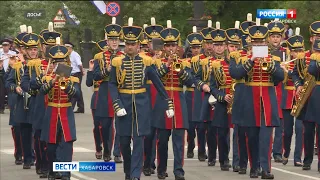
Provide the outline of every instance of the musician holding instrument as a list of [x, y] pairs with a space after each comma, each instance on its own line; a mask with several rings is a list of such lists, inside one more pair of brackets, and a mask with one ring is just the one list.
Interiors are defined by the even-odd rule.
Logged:
[[[188, 110], [189, 129], [188, 130], [188, 143], [187, 158], [194, 158], [195, 138], [197, 136], [198, 148], [198, 157], [199, 161], [204, 161], [208, 158], [205, 147], [207, 143], [206, 138], [206, 131], [208, 128], [207, 124], [209, 124], [204, 122], [210, 120], [205, 118], [205, 121], [201, 116], [202, 109], [203, 103], [206, 108], [203, 108], [210, 113], [212, 109], [207, 100], [209, 98], [202, 96], [206, 93], [202, 91], [200, 86], [196, 87], [197, 83], [201, 84], [202, 76], [202, 72], [201, 65], [202, 61], [206, 59], [212, 52], [212, 40], [210, 34], [211, 29], [212, 31], [212, 21], [208, 19], [208, 27], [203, 28], [198, 34], [196, 25], [193, 28], [193, 33], [188, 36], [187, 39], [190, 45], [192, 54], [191, 63], [191, 70], [193, 74], [198, 80], [195, 81], [193, 87], [187, 88], [185, 93], [187, 102]], [[211, 145], [208, 145], [210, 151], [211, 149]], [[211, 141], [207, 144], [212, 144]], [[204, 86], [207, 88], [210, 86]], [[211, 159], [215, 159], [214, 157]], [[208, 60], [205, 61], [208, 62]]]
[[[213, 43], [210, 32], [215, 29], [212, 26], [212, 21], [208, 19], [208, 26], [202, 29], [200, 33], [203, 39], [202, 46], [203, 54], [196, 56], [192, 57], [191, 62], [191, 69], [194, 76], [194, 83], [195, 89], [194, 104], [192, 115], [192, 122], [191, 126], [197, 126], [197, 134], [199, 142], [199, 147], [198, 152], [200, 152], [197, 158], [201, 161], [208, 157], [208, 166], [215, 166], [216, 160], [217, 141], [215, 137], [216, 137], [216, 130], [211, 126], [211, 122], [213, 113], [213, 104], [209, 104], [214, 102], [209, 102], [209, 98], [210, 99], [216, 100], [210, 96], [210, 89], [209, 85], [210, 77], [210, 59], [212, 58], [213, 50]], [[192, 150], [188, 156], [193, 156], [193, 148], [191, 145], [190, 150]], [[205, 143], [208, 147], [208, 156], [205, 150]], [[194, 138], [189, 140], [193, 141]]]
[[[42, 77], [47, 75], [49, 70], [48, 63], [47, 59], [42, 57], [40, 58], [30, 59], [27, 64], [24, 75], [22, 78], [21, 86], [24, 91], [28, 91], [31, 96], [29, 100], [29, 112], [32, 114], [28, 117], [32, 119], [32, 126], [35, 132], [33, 137], [34, 141], [35, 153], [37, 157], [36, 172], [42, 178], [47, 178], [48, 166], [47, 155], [46, 148], [47, 150], [46, 142], [40, 140], [41, 136], [42, 128], [43, 124], [47, 105], [47, 97], [42, 93], [40, 93], [40, 89], [43, 83], [42, 81]], [[39, 36], [41, 45], [40, 47], [45, 47], [41, 50], [43, 54], [47, 54], [46, 52], [49, 47], [56, 45], [56, 38], [63, 36], [58, 32], [53, 31], [53, 23], [49, 21], [48, 30], [46, 31], [42, 31], [42, 35]]]
[[[185, 92], [185, 94], [188, 110], [188, 114], [189, 128], [187, 131], [188, 134], [187, 139], [188, 143], [187, 154], [187, 158], [194, 158], [195, 138], [197, 135], [198, 149], [198, 157], [199, 161], [204, 161], [207, 159], [206, 150], [206, 130], [204, 122], [200, 120], [200, 115], [203, 96], [204, 92], [193, 87], [189, 87]], [[198, 73], [199, 69], [200, 61], [206, 58], [205, 54], [201, 54], [202, 46], [204, 44], [203, 39], [204, 39], [201, 33], [197, 33], [197, 27], [193, 25], [193, 32], [187, 36], [187, 41], [189, 44], [192, 55], [191, 62], [191, 70], [194, 75]]]
[[158, 178], [162, 180], [166, 178], [168, 155], [168, 146], [169, 138], [172, 133], [172, 138], [174, 157], [174, 170], [173, 170], [176, 180], [184, 180], [183, 160], [184, 158], [184, 144], [185, 130], [189, 128], [188, 117], [185, 95], [183, 91], [183, 86], [191, 87], [193, 83], [193, 78], [190, 70], [191, 64], [186, 60], [181, 60], [177, 54], [178, 44], [180, 33], [177, 29], [172, 27], [170, 20], [167, 20], [167, 28], [161, 31], [160, 36], [164, 43], [164, 48], [165, 58], [157, 59], [155, 63], [158, 68], [158, 72], [164, 85], [166, 90], [173, 102], [170, 106], [173, 107], [176, 113], [174, 117], [165, 117], [168, 101], [160, 99], [160, 94], [157, 95], [156, 102], [154, 108], [154, 114], [153, 126], [157, 128], [158, 136], [158, 146], [157, 150], [159, 159], [157, 168]]
[[283, 140], [283, 148], [284, 148], [282, 164], [287, 165], [291, 149], [291, 144], [293, 132], [293, 127], [295, 124], [295, 131], [296, 135], [295, 139], [294, 162], [294, 166], [300, 167], [302, 166], [301, 159], [302, 154], [303, 134], [303, 126], [302, 121], [298, 120], [291, 115], [292, 108], [295, 103], [295, 91], [293, 73], [293, 69], [295, 65], [295, 61], [299, 52], [303, 52], [303, 43], [299, 44], [294, 42], [299, 42], [299, 37], [300, 29], [301, 28], [297, 27], [295, 32], [296, 32], [295, 36], [290, 37], [287, 41], [288, 48], [286, 57], [287, 60], [281, 63], [280, 65], [284, 70], [285, 74], [285, 78], [283, 82], [282, 93], [282, 98], [280, 104], [283, 116], [283, 124], [284, 128], [283, 129], [284, 133]]
[[[310, 63], [308, 69], [308, 73], [311, 75], [314, 82], [313, 87], [313, 89], [306, 105], [304, 106], [307, 106], [307, 111], [305, 116], [305, 120], [306, 119], [314, 120], [317, 125], [318, 128], [320, 124], [320, 115], [319, 111], [320, 95], [319, 97], [320, 91], [320, 39], [316, 39], [313, 43], [313, 53], [310, 57]], [[320, 140], [319, 138], [320, 133], [318, 129], [317, 134], [317, 144], [319, 145]], [[320, 173], [320, 164], [318, 161], [318, 170]], [[318, 158], [319, 156], [320, 152], [318, 150]]]
[[22, 84], [22, 80], [28, 60], [37, 58], [38, 54], [39, 36], [36, 34], [32, 33], [32, 28], [30, 25], [28, 28], [28, 33], [24, 35], [21, 39], [20, 43], [25, 47], [25, 51], [26, 61], [20, 59], [21, 55], [18, 61], [14, 63], [13, 68], [10, 72], [7, 81], [7, 87], [11, 89], [9, 90], [18, 94], [16, 105], [14, 111], [15, 112], [14, 119], [15, 123], [20, 124], [22, 141], [22, 146], [24, 158], [24, 162], [23, 169], [30, 169], [32, 164], [34, 163], [33, 155], [32, 138], [32, 119], [30, 118], [31, 112], [29, 111], [28, 102], [30, 96], [28, 88], [23, 90], [21, 86]]
[[[225, 57], [221, 55], [224, 53], [226, 47], [225, 43], [226, 39], [226, 36], [228, 36], [228, 42], [230, 38], [234, 40], [237, 39], [240, 43], [241, 31], [235, 28], [233, 30], [232, 28], [228, 29], [228, 34], [226, 34], [226, 30], [220, 29], [220, 26], [216, 26], [215, 30], [211, 31], [211, 37], [213, 41], [214, 51], [217, 58], [211, 59], [210, 82], [210, 92], [217, 100], [215, 107], [215, 111], [212, 122], [212, 126], [217, 129], [218, 135], [218, 139], [219, 157], [220, 167], [222, 171], [229, 171], [229, 157], [228, 159], [229, 151], [228, 149], [229, 145], [229, 140], [230, 136], [228, 136], [230, 129], [232, 126], [231, 122], [232, 100], [234, 84], [232, 79], [229, 73], [229, 60]], [[239, 29], [240, 22], [236, 22]]]
[[[266, 47], [266, 38], [268, 34], [268, 28], [260, 25], [260, 19], [257, 18], [256, 25], [252, 26], [248, 28], [249, 35], [251, 39], [252, 48], [247, 55], [237, 59], [242, 64], [235, 67], [234, 72], [231, 73], [231, 77], [239, 80], [245, 77], [246, 93], [246, 100], [242, 104], [245, 113], [244, 118], [247, 136], [248, 138], [248, 152], [251, 156], [252, 166], [250, 172], [250, 178], [258, 178], [259, 162], [262, 169], [262, 179], [273, 179], [274, 175], [270, 173], [271, 171], [271, 150], [273, 127], [279, 126], [280, 122], [278, 114], [276, 94], [274, 86], [275, 86], [284, 79], [284, 73], [280, 66], [280, 57], [276, 56], [272, 56], [269, 54], [256, 54], [257, 52], [253, 51], [254, 47], [261, 46]], [[256, 56], [262, 56], [260, 57], [254, 57]]]
[[[305, 153], [302, 170], [310, 170], [313, 159], [314, 149], [314, 142], [316, 125], [318, 124], [317, 119], [318, 118], [316, 105], [318, 100], [316, 96], [317, 96], [317, 92], [315, 87], [317, 83], [316, 71], [314, 71], [317, 60], [317, 53], [313, 53], [310, 51], [304, 52], [304, 40], [302, 36], [294, 36], [293, 40], [292, 38], [288, 39], [288, 43], [290, 46], [297, 47], [300, 51], [297, 52], [297, 58], [295, 58], [296, 63], [292, 73], [292, 78], [294, 82], [296, 89], [296, 102], [293, 107], [291, 114], [298, 119], [303, 121], [304, 129], [304, 149]], [[313, 43], [312, 48], [318, 49], [317, 47], [316, 40], [320, 33], [319, 31], [317, 31], [320, 27], [320, 22], [316, 21], [310, 25], [311, 39]], [[312, 58], [313, 60], [314, 67], [309, 68]], [[312, 74], [308, 73], [312, 71]], [[310, 56], [311, 52], [313, 55]], [[319, 171], [319, 165], [318, 168]]]
[[[125, 43], [125, 50], [126, 54], [123, 56], [115, 57], [112, 61], [112, 66], [110, 74], [110, 82], [109, 87], [115, 113], [117, 116], [117, 132], [119, 133], [121, 150], [124, 159], [123, 168], [126, 180], [139, 180], [141, 176], [141, 171], [143, 167], [143, 161], [144, 137], [150, 134], [150, 117], [151, 111], [148, 94], [145, 87], [147, 79], [151, 80], [158, 91], [159, 99], [164, 101], [166, 112], [169, 118], [174, 117], [173, 105], [172, 101], [169, 97], [159, 77], [153, 62], [152, 58], [144, 55], [138, 54], [139, 45], [139, 39], [142, 33], [142, 28], [138, 26], [133, 26], [133, 18], [130, 17], [128, 21], [128, 26], [122, 27]], [[130, 146], [131, 141], [133, 141], [133, 151]]]
[[[45, 141], [47, 143], [48, 169], [48, 179], [55, 179], [57, 175], [53, 171], [53, 163], [58, 146], [63, 149], [63, 153], [59, 154], [59, 160], [63, 162], [72, 162], [72, 156], [73, 142], [76, 141], [76, 132], [75, 119], [71, 101], [72, 96], [79, 96], [79, 79], [72, 76], [68, 76], [67, 71], [57, 75], [56, 72], [59, 68], [59, 66], [66, 67], [71, 70], [71, 67], [68, 65], [67, 60], [69, 54], [67, 47], [60, 45], [60, 36], [56, 40], [57, 45], [53, 46], [49, 49], [49, 55], [51, 56], [54, 69], [51, 73], [42, 77], [42, 84], [39, 92], [48, 95], [48, 106], [46, 109], [46, 113], [43, 124], [41, 135], [41, 141]], [[70, 179], [70, 172], [62, 172], [62, 179]]]
[[[20, 123], [15, 122], [14, 118], [16, 117], [15, 109], [19, 94], [15, 92], [14, 87], [12, 90], [10, 86], [8, 86], [7, 80], [13, 69], [15, 63], [19, 61], [21, 57], [24, 61], [23, 57], [23, 53], [25, 53], [25, 48], [21, 41], [23, 36], [27, 34], [27, 26], [25, 25], [21, 25], [20, 28], [20, 33], [15, 37], [14, 42], [20, 53], [19, 57], [17, 56], [13, 56], [9, 58], [9, 65], [7, 69], [5, 74], [4, 79], [6, 83], [6, 87], [8, 94], [8, 105], [10, 110], [9, 125], [12, 125], [11, 129], [14, 142], [15, 150], [14, 152], [15, 162], [16, 165], [20, 165], [23, 163], [22, 159], [23, 153], [22, 153], [21, 132]], [[12, 79], [12, 74], [11, 77]]]
[[[247, 86], [245, 84], [245, 78], [235, 79], [233, 74], [237, 72], [237, 66], [241, 66], [241, 62], [239, 61], [239, 57], [246, 56], [251, 46], [251, 38], [249, 35], [248, 28], [256, 24], [252, 19], [252, 14], [248, 12], [246, 21], [243, 21], [240, 25], [241, 35], [242, 33], [241, 40], [241, 50], [232, 51], [228, 46], [229, 54], [229, 71], [230, 75], [233, 79], [234, 83], [234, 94], [232, 98], [233, 99], [232, 106], [229, 105], [229, 109], [231, 109], [231, 118], [234, 130], [233, 137], [233, 143], [234, 147], [239, 147], [233, 149], [233, 171], [237, 171], [236, 165], [239, 164], [238, 174], [246, 174], [247, 171], [248, 157], [246, 142], [246, 127], [248, 123], [245, 120], [244, 114], [245, 108], [244, 110], [243, 102], [247, 100], [246, 96], [247, 90], [246, 91]], [[240, 43], [229, 38], [228, 43], [232, 44], [232, 45]], [[236, 156], [239, 154], [239, 157]]]
[[[145, 137], [144, 144], [144, 150], [145, 156], [143, 172], [145, 176], [150, 176], [151, 174], [155, 174], [156, 164], [155, 166], [156, 148], [156, 142], [157, 138], [156, 133], [156, 127], [155, 127], [150, 123], [151, 127], [151, 131], [149, 135]], [[148, 51], [143, 54], [150, 57], [154, 59], [159, 59], [162, 53], [162, 51], [157, 49], [153, 49], [152, 43], [152, 39], [156, 38], [160, 38], [160, 32], [164, 29], [162, 25], [157, 25], [154, 17], [151, 17], [151, 25], [144, 28], [144, 31], [147, 37], [148, 43], [147, 41]], [[154, 108], [155, 103], [157, 94], [157, 91], [151, 80], [147, 80], [146, 84], [147, 82], [146, 88], [149, 95], [150, 102], [149, 103], [151, 109], [153, 110]], [[150, 121], [151, 123], [153, 119], [153, 116], [151, 112], [149, 116]]]
[[[97, 82], [101, 81], [96, 99], [95, 104], [96, 109], [93, 111], [95, 120], [100, 122], [102, 127], [102, 138], [104, 149], [102, 154], [104, 162], [109, 162], [111, 159], [111, 153], [113, 144], [111, 140], [110, 136], [112, 136], [110, 131], [113, 123], [114, 115], [114, 109], [111, 98], [108, 86], [109, 86], [109, 77], [112, 63], [112, 59], [123, 54], [119, 49], [120, 37], [122, 31], [122, 27], [116, 23], [116, 18], [114, 17], [111, 24], [106, 25], [104, 29], [107, 39], [105, 40], [108, 44], [107, 49], [105, 49], [94, 56], [94, 61], [93, 80]], [[119, 156], [115, 156], [115, 161], [121, 161], [120, 153]], [[101, 152], [97, 151], [96, 155], [100, 156]]]

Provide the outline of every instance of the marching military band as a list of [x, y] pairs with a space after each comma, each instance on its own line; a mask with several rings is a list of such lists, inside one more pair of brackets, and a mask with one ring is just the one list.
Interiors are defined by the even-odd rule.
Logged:
[[[175, 180], [184, 180], [185, 136], [187, 143], [186, 158], [194, 158], [195, 137], [197, 137], [197, 159], [202, 162], [207, 160], [208, 166], [216, 166], [217, 149], [221, 171], [227, 171], [231, 168], [239, 174], [247, 174], [248, 160], [250, 167], [249, 178], [274, 179], [271, 169], [271, 153], [277, 163], [287, 164], [291, 149], [293, 132], [295, 132], [294, 166], [300, 167], [304, 170], [310, 170], [313, 159], [315, 139], [319, 145], [318, 131], [320, 112], [316, 109], [320, 101], [320, 21], [313, 22], [309, 28], [312, 47], [310, 51], [306, 51], [304, 38], [300, 34], [300, 28], [297, 27], [295, 34], [286, 41], [286, 47], [280, 46], [284, 33], [284, 24], [277, 19], [261, 26], [260, 19], [252, 20], [252, 15], [248, 13], [246, 22], [235, 21], [235, 26], [224, 30], [218, 21], [212, 28], [212, 21], [208, 19], [208, 26], [199, 31], [195, 25], [186, 39], [191, 52], [191, 57], [182, 57], [180, 51], [181, 34], [173, 25], [176, 22], [167, 21], [166, 27], [156, 24], [155, 18], [151, 18], [151, 25], [136, 26], [130, 16], [127, 25], [122, 27], [116, 23], [116, 18], [112, 18], [112, 23], [105, 26], [105, 38], [96, 43], [100, 51], [90, 60], [86, 80], [86, 85], [93, 88], [90, 107], [92, 111], [95, 157], [106, 162], [112, 161], [111, 152], [116, 163], [123, 163], [125, 180], [139, 180], [142, 172], [146, 177], [156, 173], [159, 180], [169, 177], [168, 168], [168, 143], [171, 135], [174, 159], [173, 172]], [[29, 169], [35, 164], [36, 173], [42, 178], [67, 180], [71, 178], [70, 172], [53, 172], [53, 162], [72, 162], [73, 144], [77, 139], [75, 117], [72, 108], [71, 98], [79, 95], [79, 79], [61, 72], [61, 67], [70, 68], [68, 49], [63, 44], [61, 34], [53, 29], [53, 24], [49, 22], [49, 26], [38, 34], [34, 33], [31, 26], [21, 25], [20, 30], [14, 41], [19, 51], [18, 55], [10, 57], [8, 69], [4, 69], [0, 65], [8, 93], [11, 127], [15, 150], [15, 164], [19, 165], [23, 164], [23, 169]], [[269, 46], [266, 56], [258, 56], [254, 49]], [[163, 49], [155, 49], [153, 41], [160, 38], [163, 44]], [[126, 43], [124, 52], [119, 50], [120, 39]], [[230, 144], [232, 136], [232, 165], [229, 160]], [[303, 149], [305, 153], [303, 162], [301, 158]], [[317, 169], [320, 173], [320, 163]]]

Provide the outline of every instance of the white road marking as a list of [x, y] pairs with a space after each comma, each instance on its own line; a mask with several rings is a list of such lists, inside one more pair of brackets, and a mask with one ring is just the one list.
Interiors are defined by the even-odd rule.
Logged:
[[97, 179], [86, 176], [78, 172], [71, 172], [72, 175], [85, 180], [97, 180]]
[[79, 179], [72, 177], [71, 176], [71, 180], [79, 180]]
[[315, 180], [320, 180], [320, 178], [315, 177], [306, 175], [293, 172], [278, 168], [272, 167], [270, 167], [274, 170], [275, 170], [285, 173], [297, 176], [304, 177], [302, 178], [307, 178]]
[[[94, 152], [96, 151], [88, 149], [81, 147], [74, 147], [73, 150], [74, 153], [89, 153]], [[0, 152], [3, 153], [13, 155], [14, 153], [14, 148], [10, 149], [1, 149]]]

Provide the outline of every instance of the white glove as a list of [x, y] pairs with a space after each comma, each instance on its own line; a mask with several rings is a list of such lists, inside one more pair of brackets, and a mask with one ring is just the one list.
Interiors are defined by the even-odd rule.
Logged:
[[217, 100], [213, 95], [210, 95], [209, 99], [208, 97], [208, 102], [212, 107], [215, 103], [216, 105]]
[[117, 116], [119, 117], [124, 116], [127, 114], [125, 109], [123, 108], [121, 109], [117, 112]]
[[168, 109], [170, 110], [166, 110], [166, 113], [168, 118], [172, 118], [174, 115], [174, 110], [172, 109]]

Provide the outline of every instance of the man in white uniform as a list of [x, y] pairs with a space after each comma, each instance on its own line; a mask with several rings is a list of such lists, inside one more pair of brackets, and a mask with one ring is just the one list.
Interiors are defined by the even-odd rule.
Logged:
[[72, 101], [73, 108], [74, 108], [76, 103], [77, 103], [78, 109], [74, 112], [77, 113], [84, 113], [84, 104], [82, 90], [81, 91], [82, 76], [84, 75], [84, 71], [80, 55], [76, 52], [73, 50], [74, 46], [71, 42], [68, 42], [64, 45], [68, 48], [70, 55], [70, 60], [72, 69], [71, 76], [73, 76], [79, 78], [80, 82], [80, 94], [81, 94], [78, 98], [74, 98]]

